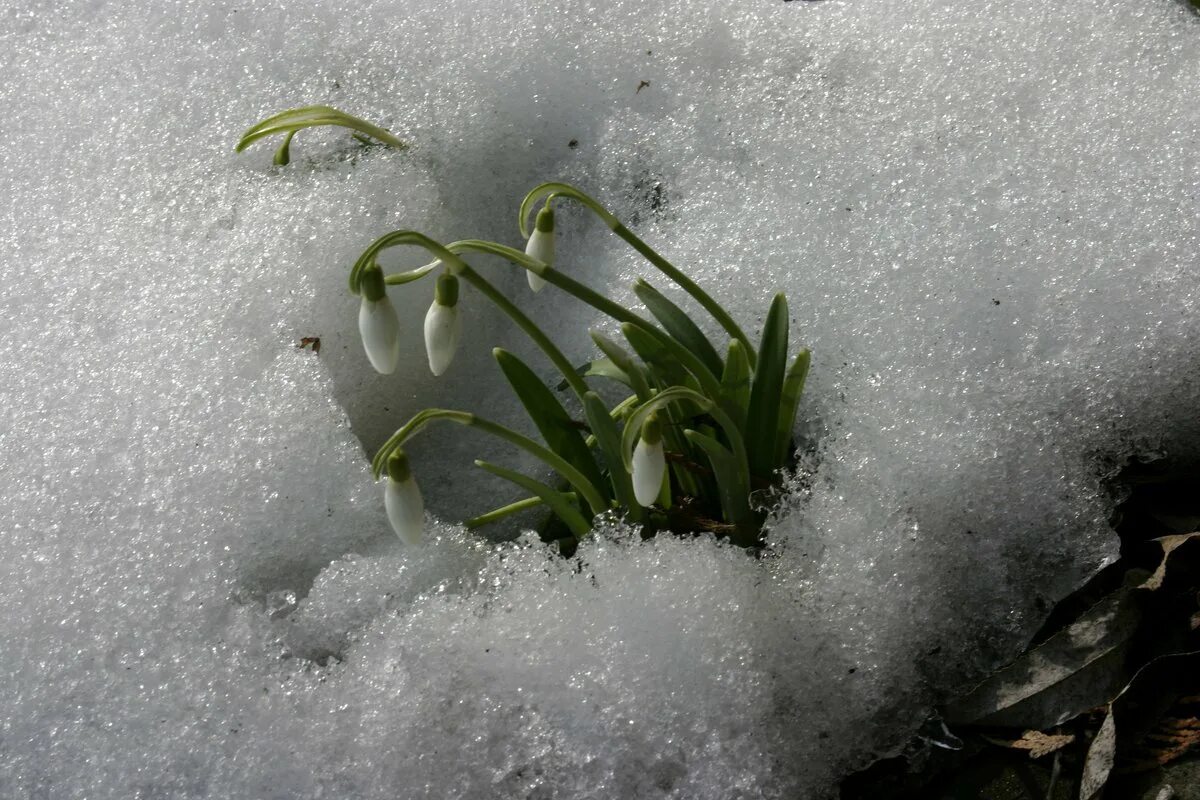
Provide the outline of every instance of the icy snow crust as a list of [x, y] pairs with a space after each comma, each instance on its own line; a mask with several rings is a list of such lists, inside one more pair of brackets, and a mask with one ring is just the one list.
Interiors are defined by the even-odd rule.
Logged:
[[[941, 690], [1012, 656], [1052, 602], [1114, 554], [1101, 473], [1127, 453], [1196, 446], [1200, 18], [1169, 0], [791, 3], [355, 2], [7, 4], [1, 17], [0, 402], [0, 543], [0, 796], [117, 798], [824, 797], [842, 773], [903, 740]], [[390, 534], [363, 453], [423, 405], [462, 406], [517, 421], [488, 351], [496, 343], [524, 352], [551, 381], [550, 367], [469, 290], [464, 350], [444, 380], [430, 379], [418, 335], [431, 284], [393, 292], [413, 337], [395, 377], [374, 376], [361, 352], [344, 275], [359, 250], [386, 230], [410, 226], [444, 239], [481, 235], [516, 244], [515, 203], [540, 180], [575, 180], [718, 295], [755, 334], [773, 291], [789, 293], [795, 335], [816, 354], [802, 424], [814, 447], [812, 489], [788, 494], [761, 562], [705, 539], [637, 544], [610, 528], [569, 564], [529, 544], [484, 544], [452, 524], [501, 496], [469, 473], [471, 454], [521, 460], [459, 432], [419, 439], [412, 456], [435, 518], [428, 547], [405, 551]], [[271, 144], [234, 156], [236, 136], [265, 114], [321, 101], [380, 122], [417, 145], [409, 155], [354, 148], [339, 134], [301, 133], [288, 169], [271, 167]], [[577, 212], [563, 213], [562, 265], [598, 286], [623, 287], [647, 269], [608, 232]], [[481, 263], [582, 360], [593, 314], [549, 290], [533, 298], [510, 267]], [[320, 356], [293, 346], [303, 336], [321, 336]]]

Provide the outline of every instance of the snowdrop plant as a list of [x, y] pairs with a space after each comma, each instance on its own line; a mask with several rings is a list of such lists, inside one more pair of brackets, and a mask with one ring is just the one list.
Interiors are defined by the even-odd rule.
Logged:
[[[811, 358], [805, 349], [788, 361], [788, 307], [782, 293], [773, 300], [757, 347], [714, 299], [628, 229], [594, 199], [567, 183], [546, 183], [534, 189], [521, 205], [520, 227], [527, 240], [524, 251], [495, 242], [469, 239], [443, 244], [415, 231], [399, 230], [380, 237], [363, 252], [349, 274], [350, 291], [364, 296], [379, 284], [377, 259], [384, 250], [407, 245], [426, 250], [434, 262], [382, 278], [385, 288], [411, 283], [441, 269], [425, 329], [431, 369], [438, 375], [448, 367], [458, 340], [456, 308], [459, 280], [499, 307], [533, 340], [562, 379], [558, 388], [574, 395], [561, 401], [531, 366], [505, 350], [493, 350], [498, 365], [541, 436], [541, 443], [469, 411], [426, 408], [385, 441], [372, 462], [377, 477], [385, 472], [394, 453], [435, 422], [453, 422], [502, 438], [539, 458], [560, 482], [552, 484], [482, 460], [476, 466], [520, 486], [529, 496], [466, 521], [474, 529], [533, 507], [547, 507], [557, 524], [544, 527], [545, 536], [569, 548], [589, 532], [596, 516], [616, 512], [646, 530], [712, 531], [746, 547], [759, 544], [764, 511], [754, 494], [775, 485], [793, 455], [793, 425]], [[633, 286], [649, 317], [624, 307], [557, 268], [554, 257], [554, 202], [578, 202], [598, 215], [654, 267], [684, 289], [730, 337], [724, 357], [689, 314], [644, 279]], [[496, 256], [528, 273], [533, 290], [549, 284], [617, 321], [624, 343], [593, 332], [601, 356], [581, 366], [573, 365], [539, 326], [467, 261], [478, 255]], [[609, 407], [591, 385], [596, 381], [612, 381], [626, 388], [627, 397]], [[535, 223], [530, 230], [529, 216], [540, 201]]]
[[[449, 369], [460, 339], [459, 292], [468, 287], [503, 311], [536, 345], [559, 376], [556, 393], [533, 368], [508, 351], [493, 349], [494, 359], [540, 435], [540, 442], [470, 411], [432, 408], [417, 413], [383, 444], [371, 461], [375, 477], [386, 477], [385, 506], [393, 528], [406, 545], [420, 542], [424, 505], [403, 447], [435, 423], [455, 423], [498, 438], [536, 457], [554, 477], [548, 481], [480, 460], [475, 466], [518, 485], [528, 496], [466, 521], [468, 528], [478, 528], [538, 506], [551, 512], [541, 532], [569, 552], [601, 515], [619, 514], [651, 535], [658, 530], [714, 532], [748, 548], [759, 545], [766, 508], [756, 499], [776, 484], [794, 456], [793, 429], [811, 358], [806, 348], [789, 358], [787, 299], [780, 293], [773, 297], [757, 346], [713, 297], [626, 227], [596, 200], [568, 183], [549, 182], [534, 188], [522, 201], [518, 218], [525, 249], [474, 238], [444, 244], [414, 230], [396, 230], [377, 238], [359, 257], [349, 273], [349, 290], [361, 297], [360, 330], [368, 360], [381, 373], [395, 370], [402, 332], [387, 292], [437, 273], [433, 302], [424, 320], [425, 345], [431, 371], [439, 376]], [[554, 205], [576, 202], [597, 216], [653, 268], [684, 291], [728, 337], [723, 356], [694, 318], [645, 279], [632, 286], [645, 314], [616, 303], [563, 270], [556, 261]], [[599, 356], [576, 366], [523, 310], [473, 267], [475, 258], [490, 255], [525, 271], [534, 292], [548, 284], [614, 320], [624, 341], [592, 332]], [[271, 117], [245, 133], [238, 149], [276, 132], [287, 136], [276, 163], [287, 163], [286, 148], [296, 130], [315, 125], [339, 125], [402, 147], [388, 132], [332, 109], [314, 106]], [[416, 246], [434, 259], [422, 267], [385, 275], [377, 260], [385, 250]], [[620, 386], [625, 397], [609, 406], [592, 386], [603, 381]]]

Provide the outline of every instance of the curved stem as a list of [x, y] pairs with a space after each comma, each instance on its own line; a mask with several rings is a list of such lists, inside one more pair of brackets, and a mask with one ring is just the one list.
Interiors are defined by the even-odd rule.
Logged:
[[519, 222], [522, 236], [529, 237], [528, 220], [529, 212], [539, 199], [546, 197], [548, 201], [558, 197], [566, 197], [581, 203], [598, 216], [620, 237], [661, 272], [691, 295], [732, 337], [738, 340], [745, 346], [751, 365], [755, 363], [756, 353], [750, 340], [725, 309], [697, 284], [633, 233], [596, 200], [570, 184], [549, 181], [534, 188], [526, 197], [521, 205]]
[[469, 266], [464, 266], [460, 274], [462, 278], [472, 285], [508, 315], [543, 351], [559, 370], [582, 402], [585, 394], [589, 389], [572, 364], [543, 331], [527, 316], [490, 283]]
[[360, 294], [360, 281], [363, 270], [375, 260], [379, 253], [392, 247], [406, 245], [422, 247], [456, 273], [466, 266], [461, 259], [440, 243], [421, 233], [410, 230], [397, 230], [384, 235], [375, 240], [359, 257], [351, 269], [349, 277], [349, 288], [354, 295]]
[[496, 243], [483, 240], [463, 240], [449, 244], [445, 247], [454, 252], [469, 250], [496, 255], [538, 275], [545, 280], [620, 322], [626, 322], [646, 332], [666, 347], [700, 383], [712, 397], [720, 397], [720, 384], [716, 377], [698, 357], [652, 323], [586, 286], [517, 250]]
[[563, 458], [529, 438], [496, 423], [471, 413], [452, 410], [431, 408], [419, 412], [385, 442], [372, 460], [373, 475], [378, 479], [391, 453], [434, 421], [443, 420], [478, 429], [502, 439], [528, 452], [543, 461], [569, 482], [582, 495], [595, 515], [607, 511], [607, 506], [599, 492], [583, 474]]

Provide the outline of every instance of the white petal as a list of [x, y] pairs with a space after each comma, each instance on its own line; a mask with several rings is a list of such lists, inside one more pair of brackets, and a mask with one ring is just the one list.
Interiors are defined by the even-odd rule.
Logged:
[[639, 438], [632, 457], [632, 481], [636, 500], [643, 506], [650, 506], [657, 500], [662, 487], [666, 466], [665, 457], [662, 442], [652, 445]]
[[461, 334], [461, 320], [459, 316], [457, 306], [450, 307], [439, 304], [435, 301], [430, 307], [425, 318], [424, 327], [425, 342], [430, 369], [435, 376], [443, 374], [453, 359]]
[[373, 302], [364, 299], [360, 307], [359, 320], [359, 327], [366, 354], [373, 367], [382, 374], [390, 374], [395, 370], [400, 352], [400, 327], [397, 315], [388, 297]]
[[385, 491], [385, 506], [389, 520], [396, 534], [406, 545], [413, 546], [419, 545], [422, 539], [422, 532], [424, 517], [423, 499], [415, 479], [410, 478], [402, 483], [388, 479]]
[[[529, 238], [525, 249], [526, 255], [553, 267], [555, 252], [555, 240], [553, 232], [543, 232], [535, 229]], [[527, 278], [530, 286], [535, 292], [541, 290], [546, 284], [545, 280], [531, 271], [527, 271]]]

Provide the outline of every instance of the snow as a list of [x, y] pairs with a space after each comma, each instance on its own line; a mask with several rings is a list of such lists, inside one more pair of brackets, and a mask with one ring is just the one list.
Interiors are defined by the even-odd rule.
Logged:
[[[903, 741], [943, 691], [1012, 657], [1052, 603], [1116, 554], [1104, 478], [1127, 455], [1195, 450], [1200, 359], [1195, 267], [1200, 237], [1200, 18], [1180, 1], [981, 2], [639, 3], [356, 2], [9, 3], [0, 19], [0, 176], [0, 543], [0, 797], [715, 797], [823, 797], [845, 772]], [[801, 425], [814, 450], [807, 479], [790, 483], [771, 529], [772, 557], [758, 561], [704, 538], [639, 543], [612, 525], [568, 563], [530, 543], [490, 544], [455, 525], [505, 490], [474, 475], [473, 456], [520, 466], [521, 458], [466, 431], [435, 429], [410, 449], [432, 516], [429, 544], [406, 550], [391, 535], [365, 457], [408, 415], [428, 405], [464, 407], [517, 423], [490, 347], [518, 351], [550, 380], [550, 367], [472, 290], [463, 290], [464, 343], [445, 377], [430, 377], [418, 329], [433, 287], [427, 282], [391, 292], [413, 337], [394, 376], [375, 376], [362, 354], [345, 273], [374, 237], [403, 226], [446, 240], [476, 235], [519, 246], [515, 208], [526, 190], [548, 179], [570, 179], [603, 201], [757, 332], [773, 292], [788, 292], [796, 337], [815, 354]], [[374, 120], [415, 145], [407, 154], [357, 149], [336, 133], [301, 132], [288, 168], [272, 167], [269, 143], [235, 156], [238, 134], [270, 112], [319, 101]], [[560, 263], [625, 303], [645, 265], [581, 211], [560, 213]], [[581, 361], [601, 320], [549, 288], [535, 297], [510, 267], [480, 265]], [[319, 335], [319, 356], [294, 345]]]

